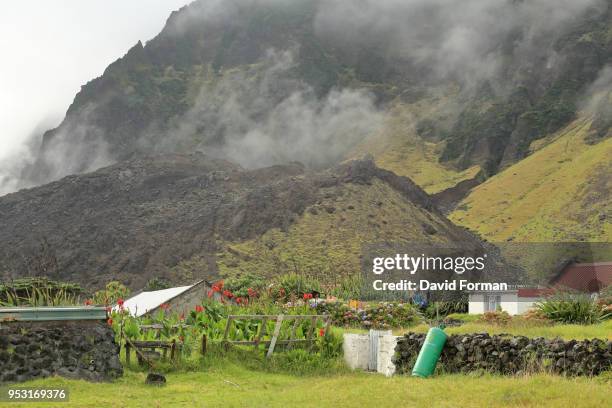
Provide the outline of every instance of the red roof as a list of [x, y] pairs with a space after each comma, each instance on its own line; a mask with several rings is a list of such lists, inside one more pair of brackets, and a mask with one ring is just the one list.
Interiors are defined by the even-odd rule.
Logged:
[[567, 266], [554, 278], [549, 282], [558, 288], [567, 288], [589, 293], [597, 292], [608, 285], [612, 284], [612, 262], [601, 262], [597, 263], [574, 263]]
[[536, 288], [519, 288], [518, 291], [518, 297], [521, 298], [533, 298], [542, 297], [546, 295], [552, 294], [554, 292], [552, 289]]

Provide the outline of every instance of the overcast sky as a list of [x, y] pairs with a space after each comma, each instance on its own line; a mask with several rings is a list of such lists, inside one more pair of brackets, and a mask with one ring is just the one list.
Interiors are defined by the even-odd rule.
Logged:
[[47, 128], [58, 124], [81, 85], [102, 74], [107, 65], [122, 55], [139, 40], [146, 41], [155, 36], [162, 28], [171, 11], [189, 3], [189, 0], [39, 0], [17, 1], [0, 1], [0, 160], [18, 152], [29, 134], [42, 122]]

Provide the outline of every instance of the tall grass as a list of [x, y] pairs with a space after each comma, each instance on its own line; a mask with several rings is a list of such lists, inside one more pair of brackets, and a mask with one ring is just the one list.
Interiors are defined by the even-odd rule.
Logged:
[[578, 294], [567, 292], [559, 292], [543, 301], [536, 304], [537, 309], [548, 319], [559, 323], [580, 324], [593, 324], [601, 322], [612, 317], [612, 313], [607, 311], [597, 302], [589, 296], [585, 294]]
[[32, 287], [22, 294], [9, 290], [5, 290], [0, 301], [0, 306], [8, 307], [23, 306], [39, 307], [40, 306], [68, 306], [81, 304], [80, 296], [66, 289], [61, 288], [57, 289], [46, 287]]

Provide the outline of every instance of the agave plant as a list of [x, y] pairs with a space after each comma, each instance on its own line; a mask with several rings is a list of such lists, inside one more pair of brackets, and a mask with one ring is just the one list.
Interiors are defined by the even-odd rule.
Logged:
[[555, 294], [543, 301], [536, 304], [536, 308], [550, 320], [563, 323], [592, 324], [601, 322], [612, 317], [612, 313], [606, 310], [597, 302], [589, 296], [585, 294], [579, 294], [567, 292], [560, 292]]

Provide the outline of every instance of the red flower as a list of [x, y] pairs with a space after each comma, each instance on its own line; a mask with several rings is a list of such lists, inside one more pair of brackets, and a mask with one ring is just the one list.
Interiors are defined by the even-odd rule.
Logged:
[[200, 313], [204, 311], [204, 308], [200, 305], [196, 305], [195, 309], [196, 313]]
[[114, 319], [110, 318], [107, 320], [107, 324], [110, 326], [112, 326], [113, 322], [113, 320]]
[[87, 306], [91, 306], [93, 303], [94, 302], [90, 299], [88, 299], [85, 301], [85, 305]]
[[224, 282], [222, 281], [218, 281], [212, 285], [212, 290], [215, 292], [221, 292], [223, 288], [224, 284]]
[[253, 289], [252, 288], [248, 288], [248, 296], [251, 297], [255, 297], [257, 296], [257, 292]]
[[232, 292], [231, 292], [228, 290], [224, 290], [223, 292], [223, 296], [225, 296], [229, 298], [232, 298], [233, 296]]
[[121, 308], [124, 304], [124, 300], [121, 298], [120, 297], [117, 301], [117, 303]]
[[214, 294], [213, 290], [209, 290], [208, 293], [208, 298], [212, 298], [213, 296], [213, 292]]
[[325, 336], [325, 330], [324, 328], [320, 328], [319, 331], [319, 337], [321, 337]]
[[313, 297], [312, 293], [304, 293], [303, 298], [304, 300], [308, 300], [313, 298]]
[[164, 303], [160, 305], [160, 308], [163, 310], [167, 310], [171, 307], [170, 306], [168, 303]]

